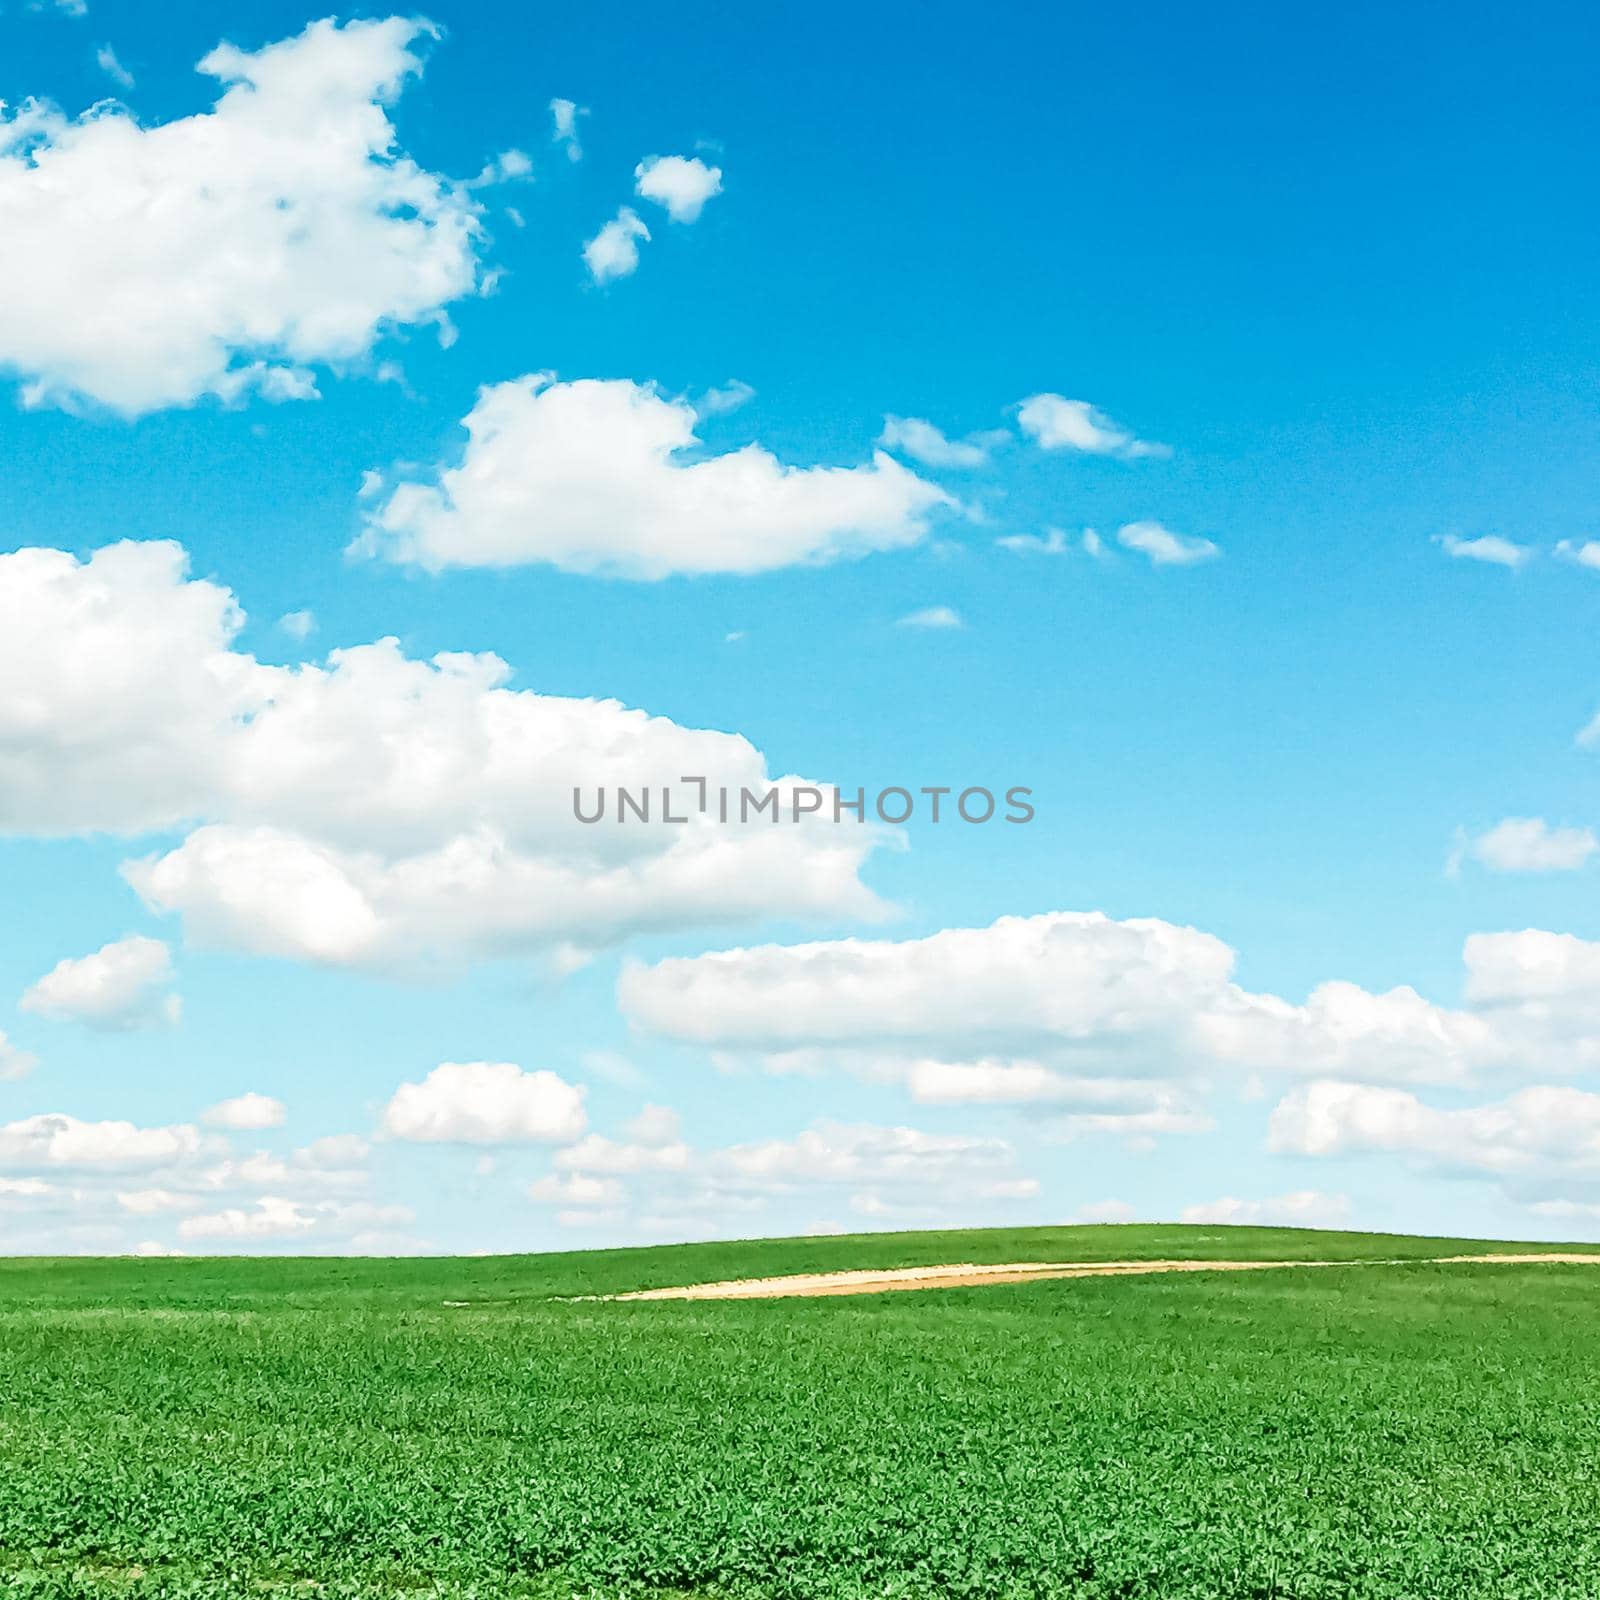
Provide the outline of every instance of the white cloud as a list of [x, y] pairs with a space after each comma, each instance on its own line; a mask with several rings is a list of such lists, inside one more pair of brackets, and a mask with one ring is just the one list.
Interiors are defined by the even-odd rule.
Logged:
[[910, 1098], [918, 1104], [1036, 1106], [1050, 1115], [1052, 1128], [1059, 1134], [1107, 1132], [1133, 1136], [1204, 1132], [1214, 1124], [1180, 1084], [1118, 1077], [1080, 1077], [1028, 1060], [982, 1060], [958, 1062], [919, 1058], [905, 1067], [903, 1081]]
[[64, 959], [26, 991], [19, 1002], [20, 1009], [58, 1020], [75, 1020], [98, 1030], [119, 1031], [148, 1026], [176, 1024], [182, 1012], [179, 997], [167, 990], [173, 976], [169, 949], [164, 942], [144, 936], [134, 936], [106, 945], [92, 955]]
[[310, 610], [298, 610], [286, 614], [279, 618], [278, 628], [290, 637], [299, 641], [305, 641], [316, 629], [316, 618]]
[[683, 773], [703, 774], [711, 787], [766, 789], [760, 754], [737, 737], [692, 731], [612, 703], [563, 700], [503, 688], [504, 665], [489, 657], [439, 657], [433, 664], [407, 661], [391, 642], [335, 654], [328, 669], [305, 667], [283, 678], [273, 699], [234, 737], [220, 809], [230, 821], [201, 827], [175, 850], [126, 865], [127, 878], [154, 910], [183, 913], [189, 939], [339, 967], [414, 968], [425, 958], [462, 961], [578, 943], [600, 948], [636, 930], [761, 917], [783, 906], [795, 914], [874, 913], [877, 903], [858, 878], [872, 835], [824, 821], [777, 829], [759, 819], [721, 824], [713, 807], [679, 827], [588, 828], [573, 817], [573, 794], [654, 782], [679, 784]]
[[692, 1156], [689, 1146], [680, 1140], [672, 1140], [665, 1143], [636, 1141], [620, 1142], [598, 1134], [590, 1134], [576, 1144], [557, 1152], [553, 1162], [561, 1170], [618, 1176], [652, 1172], [680, 1172], [688, 1169]]
[[295, 1154], [296, 1163], [314, 1170], [323, 1171], [356, 1168], [368, 1158], [370, 1148], [366, 1140], [356, 1134], [339, 1134], [319, 1137]]
[[1586, 540], [1582, 541], [1562, 540], [1555, 546], [1557, 555], [1563, 559], [1592, 570], [1600, 570], [1600, 540]]
[[255, 1202], [253, 1208], [236, 1207], [187, 1218], [179, 1224], [178, 1233], [185, 1241], [206, 1240], [244, 1240], [292, 1238], [310, 1231], [316, 1226], [316, 1217], [303, 1203], [282, 1197], [266, 1196]]
[[[146, 1128], [122, 1121], [85, 1122], [66, 1114], [48, 1113], [0, 1127], [0, 1169], [64, 1176], [69, 1182], [51, 1185], [34, 1178], [0, 1181], [0, 1199], [8, 1181], [36, 1192], [27, 1203], [53, 1213], [49, 1231], [36, 1234], [34, 1248], [106, 1252], [130, 1247], [124, 1229], [136, 1219], [140, 1226], [212, 1210], [214, 1220], [197, 1224], [199, 1234], [222, 1238], [236, 1231], [240, 1239], [272, 1234], [271, 1217], [282, 1223], [296, 1216], [311, 1218], [313, 1235], [343, 1242], [345, 1248], [361, 1248], [358, 1230], [380, 1225], [386, 1212], [348, 1195], [368, 1183], [369, 1175], [359, 1164], [368, 1152], [364, 1141], [349, 1135], [335, 1135], [282, 1157], [259, 1151], [241, 1158], [231, 1154], [226, 1139], [190, 1124]], [[226, 1197], [250, 1197], [227, 1201], [226, 1213], [213, 1209]]]
[[39, 1065], [36, 1056], [12, 1044], [4, 1032], [0, 1030], [0, 1081], [16, 1080], [26, 1076]]
[[731, 379], [726, 383], [705, 391], [695, 406], [697, 415], [703, 417], [728, 414], [741, 408], [755, 397], [756, 391], [752, 386], [738, 379]]
[[204, 1202], [196, 1194], [156, 1187], [116, 1193], [117, 1204], [132, 1215], [145, 1216], [188, 1212], [200, 1209]]
[[774, 1199], [823, 1190], [846, 1190], [853, 1208], [864, 1215], [933, 1216], [958, 1196], [962, 1203], [1028, 1201], [1039, 1194], [1038, 1181], [1016, 1172], [1014, 1151], [1007, 1141], [994, 1138], [929, 1133], [918, 1129], [820, 1121], [796, 1135], [701, 1150], [682, 1142], [619, 1142], [595, 1134], [556, 1154], [554, 1166], [567, 1177], [541, 1179], [529, 1192], [538, 1201], [613, 1208], [610, 1220], [621, 1220], [630, 1205], [650, 1231], [678, 1234], [702, 1232], [708, 1218], [724, 1227], [730, 1214], [760, 1215]]
[[1154, 566], [1187, 566], [1213, 559], [1221, 554], [1220, 548], [1208, 539], [1173, 532], [1157, 522], [1145, 520], [1128, 524], [1119, 529], [1117, 539], [1123, 547], [1146, 555]]
[[1600, 846], [1593, 831], [1587, 828], [1552, 826], [1540, 818], [1509, 817], [1467, 843], [1464, 853], [1494, 872], [1544, 872], [1576, 870], [1584, 866]]
[[545, 1070], [525, 1071], [513, 1063], [441, 1063], [420, 1083], [401, 1084], [382, 1113], [382, 1130], [391, 1137], [409, 1141], [478, 1144], [557, 1143], [578, 1137], [585, 1127], [584, 1090]]
[[647, 227], [631, 208], [621, 207], [615, 218], [603, 225], [596, 235], [584, 244], [582, 255], [595, 283], [601, 284], [630, 275], [637, 269], [639, 262], [638, 240], [650, 241], [651, 236]]
[[580, 1207], [608, 1207], [620, 1204], [624, 1197], [624, 1189], [621, 1181], [574, 1172], [563, 1175], [549, 1175], [535, 1181], [528, 1188], [528, 1197], [536, 1203]]
[[1482, 933], [1469, 936], [1464, 947], [1467, 998], [1488, 1009], [1500, 1011], [1532, 1005], [1542, 1017], [1552, 1020], [1558, 1013], [1571, 1012], [1586, 1018], [1600, 1015], [1600, 944], [1566, 934], [1529, 929], [1518, 932]]
[[200, 1157], [208, 1147], [196, 1127], [184, 1124], [145, 1129], [124, 1121], [86, 1122], [62, 1113], [44, 1113], [0, 1126], [0, 1164], [14, 1170], [127, 1171], [170, 1166]]
[[1498, 536], [1485, 536], [1469, 539], [1450, 534], [1436, 536], [1435, 541], [1453, 558], [1500, 566], [1515, 570], [1526, 564], [1535, 553], [1532, 548]]
[[466, 189], [398, 154], [386, 107], [422, 65], [414, 46], [431, 29], [414, 19], [313, 23], [299, 35], [252, 53], [221, 44], [199, 66], [227, 88], [210, 112], [146, 128], [118, 106], [101, 104], [75, 120], [32, 100], [0, 123], [0, 362], [26, 379], [25, 398], [35, 404], [91, 400], [130, 416], [215, 395], [228, 402], [254, 389], [278, 399], [310, 393], [307, 364], [343, 365], [365, 357], [387, 327], [441, 320], [443, 307], [476, 287], [479, 222]]
[[707, 201], [722, 192], [722, 173], [719, 167], [709, 167], [697, 158], [650, 156], [635, 167], [635, 193], [664, 207], [672, 222], [691, 223], [697, 221]]
[[1028, 534], [1007, 535], [995, 539], [997, 547], [1022, 555], [1044, 555], [1055, 556], [1069, 553], [1071, 546], [1064, 530], [1051, 526], [1043, 536]]
[[991, 1174], [1010, 1165], [1014, 1152], [1005, 1140], [964, 1135], [931, 1134], [908, 1127], [880, 1127], [823, 1122], [790, 1139], [772, 1139], [728, 1147], [713, 1154], [709, 1169], [718, 1182], [730, 1188], [745, 1186], [760, 1189], [866, 1184], [939, 1188]]
[[1408, 1090], [1319, 1080], [1295, 1089], [1274, 1108], [1269, 1125], [1269, 1147], [1275, 1151], [1318, 1158], [1381, 1152], [1411, 1157], [1428, 1170], [1449, 1174], [1498, 1178], [1520, 1186], [1600, 1179], [1600, 1095], [1568, 1086], [1532, 1086], [1497, 1102], [1452, 1109], [1433, 1107]]
[[469, 439], [460, 464], [439, 469], [433, 482], [402, 482], [371, 513], [359, 550], [435, 570], [456, 566], [504, 567], [544, 561], [570, 571], [653, 580], [680, 573], [752, 573], [912, 546], [926, 536], [930, 514], [955, 502], [881, 452], [864, 467], [788, 467], [758, 444], [686, 461], [681, 454], [697, 448], [694, 406], [662, 396], [654, 387], [620, 380], [559, 382], [545, 373], [485, 388], [464, 423]]
[[240, 1242], [293, 1239], [315, 1234], [348, 1237], [367, 1229], [405, 1227], [416, 1219], [410, 1207], [367, 1203], [307, 1202], [281, 1196], [263, 1195], [250, 1207], [231, 1207], [218, 1212], [188, 1217], [178, 1223], [178, 1236], [185, 1241], [233, 1241]]
[[1463, 950], [1466, 1005], [1458, 1010], [1433, 1003], [1405, 985], [1377, 994], [1340, 980], [1321, 983], [1301, 1003], [1244, 989], [1233, 981], [1234, 951], [1210, 934], [1152, 919], [1115, 921], [1097, 913], [1049, 913], [902, 941], [857, 939], [728, 950], [623, 968], [618, 1000], [633, 1025], [781, 1071], [838, 1069], [899, 1081], [921, 1101], [1025, 1105], [1042, 1115], [1069, 1114], [1079, 1131], [1182, 1131], [1206, 1125], [1193, 1101], [1195, 1091], [1220, 1069], [1243, 1075], [1276, 1072], [1390, 1082], [1459, 1084], [1494, 1073], [1580, 1073], [1600, 1066], [1600, 944], [1538, 930], [1470, 936]]
[[552, 119], [552, 143], [564, 148], [568, 161], [574, 163], [581, 161], [583, 154], [578, 128], [578, 118], [589, 114], [588, 109], [568, 99], [554, 98], [548, 103]]
[[901, 453], [931, 468], [968, 469], [980, 467], [989, 461], [993, 446], [1007, 436], [996, 433], [975, 434], [963, 440], [952, 440], [933, 424], [923, 419], [890, 414], [885, 417], [883, 430], [877, 442], [882, 448]]
[[[82, 561], [60, 551], [24, 550], [0, 557], [0, 681], [29, 684], [29, 694], [0, 696], [0, 833], [39, 835], [187, 828], [183, 843], [127, 864], [126, 875], [152, 909], [182, 915], [192, 941], [277, 956], [381, 971], [574, 947], [588, 953], [634, 933], [781, 915], [870, 916], [882, 908], [858, 878], [875, 830], [813, 821], [794, 826], [717, 821], [715, 789], [765, 791], [773, 781], [758, 750], [734, 735], [689, 729], [609, 701], [561, 698], [508, 688], [509, 669], [493, 655], [442, 654], [428, 662], [406, 658], [393, 640], [333, 653], [325, 663], [270, 668], [232, 647], [244, 618], [225, 588], [186, 578], [184, 552], [170, 544], [119, 544]], [[574, 819], [573, 790], [681, 783], [683, 774], [705, 775], [714, 806], [683, 827], [601, 828]]]
[[208, 1126], [235, 1131], [258, 1130], [281, 1126], [286, 1119], [286, 1108], [281, 1101], [252, 1091], [217, 1103], [202, 1113], [201, 1121]]
[[1209, 1224], [1331, 1228], [1344, 1226], [1348, 1220], [1351, 1205], [1345, 1194], [1328, 1194], [1312, 1190], [1302, 1190], [1262, 1199], [1242, 1199], [1231, 1196], [1187, 1206], [1178, 1219], [1185, 1224]]
[[1170, 455], [1168, 446], [1139, 439], [1086, 401], [1070, 399], [1051, 393], [1040, 393], [1022, 401], [1018, 409], [1018, 424], [1023, 434], [1045, 450], [1067, 449], [1089, 454], [1113, 456], [1125, 459]]
[[1087, 1224], [1120, 1224], [1134, 1221], [1138, 1214], [1136, 1208], [1121, 1200], [1112, 1198], [1100, 1201], [1088, 1203], [1078, 1208], [1072, 1220]]
[[236, 724], [266, 693], [268, 677], [252, 659], [228, 648], [243, 619], [227, 589], [206, 581], [184, 581], [188, 558], [177, 544], [154, 542], [113, 544], [82, 561], [63, 551], [33, 548], [0, 555], [0, 682], [31, 684], [29, 694], [0, 696], [0, 831], [57, 835], [97, 829], [130, 832], [172, 824], [197, 811], [218, 783], [218, 758]]
[[925, 630], [952, 630], [964, 628], [965, 624], [959, 613], [949, 606], [940, 605], [922, 609], [899, 618], [896, 626]]
[[108, 43], [100, 46], [96, 53], [96, 62], [100, 69], [122, 88], [131, 89], [135, 83], [134, 77], [119, 61], [112, 46]]
[[675, 1109], [662, 1105], [648, 1104], [625, 1126], [624, 1132], [628, 1140], [648, 1147], [657, 1148], [674, 1144], [681, 1139], [681, 1118]]

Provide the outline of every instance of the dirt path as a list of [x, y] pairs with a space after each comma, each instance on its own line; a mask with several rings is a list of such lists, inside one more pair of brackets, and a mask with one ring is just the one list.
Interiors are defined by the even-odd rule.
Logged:
[[1438, 1264], [1600, 1264], [1600, 1254], [1544, 1252], [1540, 1253], [1466, 1255], [1435, 1258], [1398, 1258], [1382, 1260], [1143, 1260], [1073, 1263], [955, 1264], [904, 1269], [863, 1270], [717, 1282], [631, 1292], [606, 1298], [628, 1301], [651, 1300], [751, 1299], [839, 1296], [971, 1286], [1014, 1284], [1048, 1279], [1142, 1275], [1159, 1273], [1252, 1271], [1279, 1268]]

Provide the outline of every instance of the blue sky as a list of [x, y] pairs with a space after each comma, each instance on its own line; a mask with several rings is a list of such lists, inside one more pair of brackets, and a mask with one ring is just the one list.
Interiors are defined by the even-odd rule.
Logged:
[[[430, 7], [437, 36], [382, 35], [415, 62], [388, 90], [340, 80], [359, 28], [299, 37], [316, 14], [282, 5], [24, 7], [0, 12], [0, 100], [51, 102], [62, 116], [1, 143], [0, 550], [60, 550], [63, 567], [12, 566], [0, 747], [8, 917], [1, 933], [0, 1221], [18, 1249], [496, 1249], [794, 1229], [1181, 1214], [1544, 1236], [1600, 1236], [1600, 918], [1593, 913], [1597, 572], [1594, 143], [1592, 12], [1363, 7], [1015, 15], [705, 8], [667, 28], [636, 8]], [[439, 689], [437, 652], [493, 652], [529, 695], [621, 704], [749, 741], [771, 772], [846, 786], [1028, 785], [1038, 813], [1027, 827], [910, 824], [818, 891], [828, 839], [790, 829], [785, 859], [696, 868], [693, 893], [652, 880], [595, 934], [585, 846], [534, 827], [602, 745], [655, 775], [633, 724], [575, 711], [599, 742], [562, 757], [535, 705], [492, 762], [461, 731], [494, 701]], [[194, 67], [221, 42], [288, 65], [220, 166], [161, 132], [216, 109], [220, 84]], [[412, 484], [453, 501], [442, 565], [349, 548]], [[1201, 931], [1188, 938], [1056, 922], [966, 948], [956, 982], [919, 941], [1012, 919], [1089, 912]], [[388, 906], [371, 947], [325, 937], [335, 913], [295, 873], [314, 856]], [[414, 672], [359, 681], [311, 731], [283, 708], [344, 681], [327, 652], [391, 637]], [[486, 893], [405, 888], [404, 873], [491, 834], [507, 850]], [[83, 561], [118, 540], [180, 543], [189, 569], [100, 582]], [[648, 158], [677, 156], [717, 182], [691, 221], [637, 189]], [[882, 1014], [842, 1035], [853, 946], [774, 956], [755, 947], [870, 940]], [[976, 466], [874, 449], [890, 414], [978, 443]], [[597, 283], [582, 251], [625, 206], [647, 227], [635, 270]], [[393, 145], [367, 156], [305, 141], [300, 97], [333, 127], [387, 116]], [[504, 507], [505, 564], [472, 565], [493, 515], [444, 485], [481, 462]], [[273, 831], [247, 878], [190, 842], [205, 828]], [[1030, 396], [1080, 403], [1091, 433], [1053, 447], [1026, 422]], [[746, 446], [815, 476], [705, 489]], [[515, 408], [497, 453], [462, 430], [482, 391]], [[316, 322], [346, 269], [361, 326], [332, 338]], [[1158, 562], [1118, 532], [1147, 524], [1205, 559]], [[641, 429], [676, 419], [698, 442], [653, 465]], [[192, 616], [220, 586], [248, 617], [236, 634]], [[77, 637], [90, 593], [135, 635]], [[551, 135], [555, 98], [574, 103], [581, 160]], [[396, 161], [414, 162], [435, 215], [399, 199]], [[164, 888], [129, 881], [123, 863], [172, 857]], [[747, 571], [706, 553], [720, 515]], [[572, 907], [526, 884], [577, 871]], [[217, 672], [253, 677], [238, 702], [213, 703]], [[416, 780], [447, 746], [447, 780]], [[942, 607], [959, 626], [906, 624]]]

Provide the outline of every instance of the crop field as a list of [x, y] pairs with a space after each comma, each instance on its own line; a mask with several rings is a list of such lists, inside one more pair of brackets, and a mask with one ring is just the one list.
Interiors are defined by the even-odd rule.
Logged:
[[[793, 1240], [510, 1258], [415, 1260], [14, 1260], [0, 1262], [0, 1594], [8, 1596], [684, 1596], [810, 1600], [874, 1596], [1515, 1597], [1600, 1595], [1600, 1266], [1436, 1264], [1423, 1257], [1539, 1247], [1283, 1230], [1125, 1226]], [[1202, 1258], [1383, 1263], [1054, 1280], [817, 1299], [619, 1301], [579, 1297], [741, 1278], [960, 1263]]]

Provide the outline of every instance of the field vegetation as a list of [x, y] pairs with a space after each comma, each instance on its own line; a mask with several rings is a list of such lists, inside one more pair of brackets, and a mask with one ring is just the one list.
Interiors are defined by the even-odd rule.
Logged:
[[[1424, 1257], [1524, 1246], [1286, 1230], [1120, 1227], [866, 1236], [464, 1260], [19, 1260], [0, 1262], [0, 1594], [20, 1596], [692, 1596], [730, 1600], [864, 1600], [865, 1596], [1081, 1597], [1562, 1597], [1600, 1594], [1600, 1266], [1443, 1266]], [[822, 1300], [627, 1303], [563, 1298], [726, 1278], [952, 1262], [1204, 1257], [1394, 1261], [1329, 1269], [1064, 1280]]]

